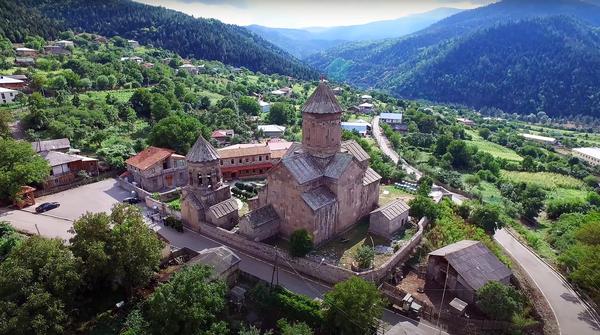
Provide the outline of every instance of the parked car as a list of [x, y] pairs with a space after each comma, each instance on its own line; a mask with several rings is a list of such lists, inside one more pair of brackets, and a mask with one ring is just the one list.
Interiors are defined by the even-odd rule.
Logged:
[[140, 202], [140, 199], [137, 197], [128, 197], [122, 200], [123, 203], [132, 204], [136, 204]]
[[42, 213], [56, 208], [60, 207], [60, 204], [57, 202], [46, 202], [48, 203], [43, 203], [37, 207], [35, 209], [36, 213]]

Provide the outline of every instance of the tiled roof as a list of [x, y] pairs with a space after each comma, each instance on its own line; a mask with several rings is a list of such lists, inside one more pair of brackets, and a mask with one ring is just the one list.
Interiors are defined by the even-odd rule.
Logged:
[[284, 165], [290, 172], [294, 177], [299, 184], [303, 184], [314, 180], [319, 178], [324, 175], [319, 167], [309, 154], [298, 154], [296, 155], [287, 155], [283, 157], [282, 161]]
[[204, 139], [202, 135], [197, 140], [186, 156], [187, 161], [194, 163], [198, 163], [214, 161], [220, 159], [218, 154], [209, 142]]
[[341, 143], [341, 147], [343, 151], [346, 151], [354, 156], [359, 162], [363, 162], [369, 159], [370, 158], [368, 154], [356, 141], [352, 140], [348, 140]]
[[70, 142], [68, 138], [61, 138], [63, 139], [58, 139], [41, 141], [31, 142], [32, 148], [37, 152], [47, 151], [54, 150], [65, 150], [70, 148]]
[[209, 212], [211, 212], [215, 218], [220, 218], [238, 210], [238, 206], [237, 202], [234, 198], [230, 198], [214, 205], [210, 207], [209, 208]]
[[337, 113], [342, 113], [342, 110], [339, 104], [335, 95], [326, 83], [320, 82], [318, 86], [314, 92], [309, 98], [302, 108], [302, 113], [326, 114]]
[[392, 220], [396, 218], [409, 210], [409, 206], [401, 199], [396, 199], [390, 203], [371, 212], [371, 214], [381, 212], [388, 220]]
[[352, 154], [344, 153], [336, 153], [331, 160], [327, 165], [324, 172], [324, 176], [329, 178], [338, 179], [348, 167], [353, 158]]
[[375, 171], [371, 168], [369, 166], [365, 172], [365, 174], [363, 178], [363, 185], [365, 186], [377, 181], [381, 180], [382, 177]]
[[265, 155], [271, 153], [269, 147], [265, 144], [262, 145], [242, 147], [225, 148], [217, 149], [218, 154], [221, 159], [225, 159], [237, 157], [251, 156], [260, 155]]
[[160, 162], [171, 156], [174, 152], [173, 150], [162, 148], [155, 147], [151, 146], [134, 156], [126, 160], [126, 164], [134, 167], [143, 171]]
[[41, 155], [49, 164], [52, 167], [77, 161], [83, 160], [79, 157], [74, 156], [59, 152], [53, 151], [45, 151], [40, 153], [40, 157]]
[[301, 195], [306, 204], [314, 211], [326, 206], [333, 204], [337, 201], [336, 196], [328, 188], [324, 186], [319, 187], [303, 193]]
[[467, 240], [463, 240], [455, 243], [429, 253], [430, 256], [440, 256], [445, 258], [452, 267], [465, 281], [473, 290], [477, 290], [490, 281], [499, 281], [510, 276], [511, 272], [504, 264], [500, 262], [492, 252], [480, 242]]

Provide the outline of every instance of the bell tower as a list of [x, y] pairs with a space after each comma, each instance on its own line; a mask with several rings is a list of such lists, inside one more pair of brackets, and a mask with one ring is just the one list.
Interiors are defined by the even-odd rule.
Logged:
[[189, 186], [196, 192], [205, 193], [219, 189], [222, 185], [222, 176], [220, 166], [220, 162], [218, 154], [211, 144], [201, 136], [200, 136], [192, 148], [186, 156], [188, 166], [189, 182]]
[[303, 124], [302, 125], [303, 135], [302, 142], [303, 146], [311, 155], [323, 158], [329, 157], [340, 151], [342, 134], [341, 125], [341, 120], [342, 110], [338, 103], [334, 94], [325, 82], [321, 81], [316, 89], [304, 105], [302, 109]]

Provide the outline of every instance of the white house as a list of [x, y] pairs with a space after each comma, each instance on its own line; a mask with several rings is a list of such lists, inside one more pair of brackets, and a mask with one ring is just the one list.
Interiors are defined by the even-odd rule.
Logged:
[[366, 102], [364, 103], [363, 103], [358, 106], [361, 113], [371, 113], [373, 110], [374, 109], [374, 105], [371, 103]]
[[593, 166], [600, 165], [600, 148], [596, 147], [584, 147], [582, 148], [576, 148], [572, 149], [574, 155], [584, 161]]
[[131, 57], [121, 57], [120, 60], [123, 61], [133, 61], [139, 63], [137, 64], [141, 64], [144, 61], [143, 58], [137, 56], [133, 56]]
[[553, 145], [558, 143], [556, 142], [558, 142], [556, 138], [543, 136], [531, 134], [527, 134], [523, 133], [524, 134], [520, 134], [524, 139], [544, 144], [548, 144]]
[[265, 113], [270, 111], [271, 104], [267, 102], [260, 100], [258, 102], [262, 112], [266, 112]]
[[131, 40], [131, 39], [127, 41], [130, 47], [133, 48], [138, 48], [140, 45], [138, 41], [134, 40]]
[[265, 137], [269, 137], [273, 138], [278, 137], [283, 137], [286, 127], [278, 125], [258, 125], [258, 130], [262, 132]]
[[179, 65], [179, 70], [187, 72], [192, 75], [197, 75], [199, 72], [199, 67], [192, 64], [184, 64], [180, 66]]
[[0, 88], [0, 104], [8, 104], [14, 102], [15, 99], [19, 93], [19, 91], [14, 90], [1, 87]]
[[277, 90], [271, 92], [271, 94], [278, 96], [290, 97], [292, 93], [292, 89], [289, 87], [284, 87]]
[[361, 119], [349, 122], [341, 122], [341, 125], [342, 129], [349, 131], [354, 131], [358, 132], [361, 136], [365, 137], [371, 130], [370, 124], [367, 122]]
[[61, 40], [54, 43], [53, 44], [57, 46], [59, 46], [63, 48], [72, 47], [74, 47], [74, 43], [73, 41], [65, 40]]

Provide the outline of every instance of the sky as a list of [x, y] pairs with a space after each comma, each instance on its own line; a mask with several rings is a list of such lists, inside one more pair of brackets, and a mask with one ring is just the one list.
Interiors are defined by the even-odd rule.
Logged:
[[215, 18], [227, 23], [246, 25], [257, 24], [270, 27], [293, 28], [338, 26], [360, 24], [382, 20], [393, 19], [404, 16], [423, 12], [442, 7], [450, 7], [466, 9], [473, 8], [490, 3], [493, 0], [221, 0], [134, 0], [142, 3], [174, 9], [198, 17]]

